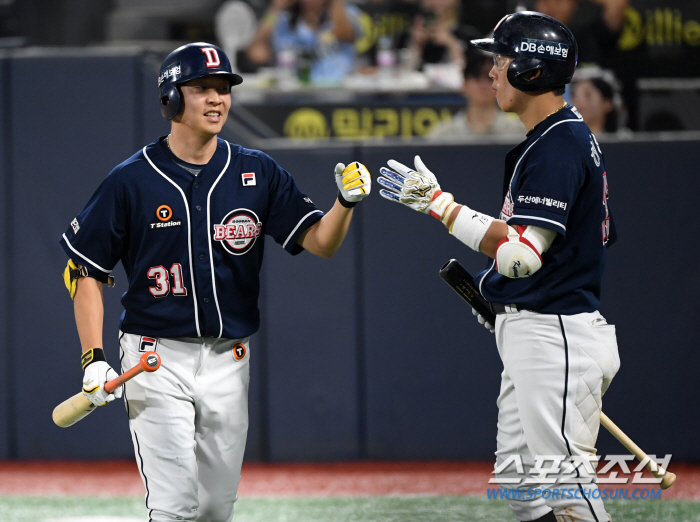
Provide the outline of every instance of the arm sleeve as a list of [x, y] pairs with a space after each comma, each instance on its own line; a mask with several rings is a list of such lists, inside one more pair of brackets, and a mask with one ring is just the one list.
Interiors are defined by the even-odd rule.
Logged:
[[59, 241], [64, 250], [75, 263], [87, 267], [89, 274], [99, 280], [105, 278], [112, 270], [124, 253], [126, 248], [127, 231], [124, 196], [120, 190], [117, 173], [113, 171], [102, 183], [90, 199], [85, 207], [71, 222], [68, 228]]
[[266, 228], [266, 234], [274, 238], [277, 243], [281, 244], [293, 256], [304, 250], [296, 241], [303, 232], [322, 218], [324, 214], [305, 194], [300, 191], [291, 175], [280, 167], [275, 161], [268, 157], [266, 168], [270, 171], [269, 198], [269, 210]]
[[537, 148], [532, 150], [520, 178], [519, 187], [511, 187], [514, 207], [513, 215], [507, 222], [511, 225], [533, 225], [553, 230], [565, 237], [568, 217], [585, 176], [584, 164], [575, 142], [561, 137], [552, 137], [552, 139], [540, 142]]

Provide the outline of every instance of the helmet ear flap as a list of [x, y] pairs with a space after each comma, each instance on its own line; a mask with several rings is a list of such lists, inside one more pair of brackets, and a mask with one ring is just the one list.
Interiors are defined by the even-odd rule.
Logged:
[[169, 121], [173, 119], [179, 112], [181, 105], [181, 96], [179, 90], [175, 84], [165, 84], [160, 90], [160, 108], [162, 116]]
[[[547, 77], [547, 69], [544, 63], [540, 60], [536, 58], [520, 58], [513, 61], [510, 65], [507, 72], [507, 77], [511, 85], [517, 89], [526, 92], [533, 92], [547, 89], [549, 80]], [[536, 74], [539, 69], [540, 75]]]

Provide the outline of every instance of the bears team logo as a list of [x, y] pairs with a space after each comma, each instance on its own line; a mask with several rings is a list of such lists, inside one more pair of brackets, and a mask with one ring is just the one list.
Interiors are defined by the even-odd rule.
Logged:
[[233, 255], [243, 255], [252, 249], [257, 239], [261, 235], [262, 224], [257, 215], [252, 211], [248, 209], [239, 208], [228, 213], [223, 219], [221, 224], [214, 224], [214, 240], [219, 241], [226, 251]]
[[505, 198], [502, 209], [499, 219], [506, 220], [513, 215], [514, 207], [514, 203], [512, 197], [510, 187]]

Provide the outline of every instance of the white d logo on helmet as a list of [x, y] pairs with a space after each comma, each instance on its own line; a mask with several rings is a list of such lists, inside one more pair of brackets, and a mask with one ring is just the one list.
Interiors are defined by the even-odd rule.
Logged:
[[200, 50], [205, 54], [207, 58], [206, 65], [209, 68], [220, 67], [221, 63], [218, 53], [216, 49], [212, 47], [205, 47]]

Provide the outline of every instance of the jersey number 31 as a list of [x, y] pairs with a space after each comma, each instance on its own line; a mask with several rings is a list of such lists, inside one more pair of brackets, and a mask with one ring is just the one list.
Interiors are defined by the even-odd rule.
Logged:
[[[156, 285], [149, 288], [150, 293], [155, 297], [165, 297], [170, 293], [171, 288], [168, 271], [162, 265], [149, 268], [147, 273], [148, 279], [155, 279]], [[169, 272], [172, 277], [172, 294], [175, 296], [187, 296], [187, 289], [184, 287], [182, 279], [182, 266], [178, 263], [174, 263], [171, 267]]]

